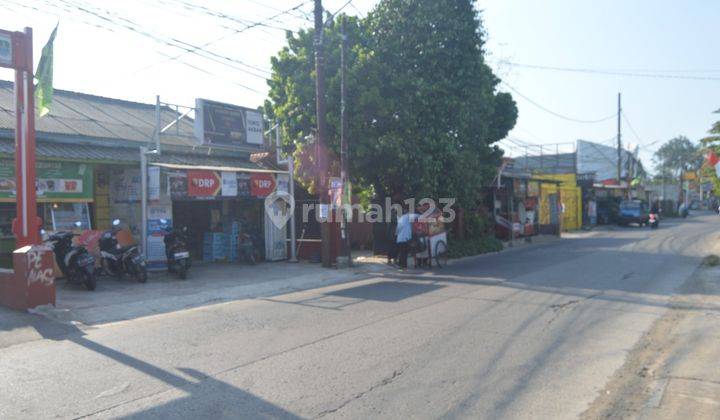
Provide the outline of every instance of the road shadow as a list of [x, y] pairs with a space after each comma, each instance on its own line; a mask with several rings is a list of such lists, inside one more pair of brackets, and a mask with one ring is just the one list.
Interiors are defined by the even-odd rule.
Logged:
[[74, 334], [80, 335], [83, 333], [77, 327], [71, 324], [60, 323], [49, 319], [40, 315], [8, 309], [4, 307], [0, 307], [0, 348], [3, 348], [27, 342], [41, 339], [60, 340]]
[[[299, 419], [295, 415], [261, 398], [194, 369], [186, 368], [179, 368], [180, 371], [192, 378], [192, 380], [106, 346], [83, 337], [76, 337], [69, 340], [76, 344], [161, 381], [172, 389], [182, 390], [185, 395], [180, 398], [149, 408], [139, 410], [127, 415], [121, 415], [120, 418], [142, 419], [153, 418], [161, 419], [172, 418], [184, 418], [188, 419], [207, 418], [266, 418]], [[113, 406], [106, 409], [111, 411], [117, 407]], [[129, 404], [135, 403], [139, 400], [133, 400]]]
[[396, 282], [383, 281], [354, 287], [344, 288], [323, 294], [329, 296], [336, 296], [364, 300], [371, 300], [383, 302], [396, 302], [422, 294], [427, 293], [446, 287], [438, 284], [400, 283]]

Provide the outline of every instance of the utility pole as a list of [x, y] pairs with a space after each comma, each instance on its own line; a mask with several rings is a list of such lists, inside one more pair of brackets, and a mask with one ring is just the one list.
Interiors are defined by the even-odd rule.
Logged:
[[617, 173], [618, 185], [620, 185], [622, 177], [621, 171], [622, 171], [621, 167], [622, 163], [622, 153], [621, 130], [621, 114], [622, 110], [621, 105], [621, 93], [618, 93], [618, 101], [617, 124]]
[[321, 223], [321, 259], [323, 267], [331, 267], [331, 241], [330, 227], [331, 213], [329, 209], [329, 198], [327, 192], [327, 168], [326, 117], [325, 78], [324, 69], [323, 36], [324, 27], [323, 22], [323, 8], [321, 0], [314, 0], [314, 35], [316, 82], [316, 112], [317, 126], [316, 153], [318, 173], [317, 180], [320, 206], [324, 207], [327, 211], [327, 219]]
[[[343, 199], [347, 196], [348, 204], [352, 205], [352, 197], [346, 195], [349, 191], [348, 156], [348, 145], [346, 136], [347, 132], [346, 95], [346, 51], [347, 47], [346, 18], [342, 15], [341, 28], [341, 141], [341, 167], [342, 195]], [[349, 228], [348, 224], [352, 216], [352, 207], [342, 206], [341, 232], [342, 244], [342, 255], [347, 258], [348, 267], [352, 265], [351, 249], [350, 242]], [[345, 204], [342, 199], [340, 204]]]

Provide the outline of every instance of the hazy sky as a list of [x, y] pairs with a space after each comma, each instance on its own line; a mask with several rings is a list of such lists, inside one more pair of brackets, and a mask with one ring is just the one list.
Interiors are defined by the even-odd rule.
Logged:
[[[720, 4], [714, 0], [675, 1], [671, 0], [602, 1], [578, 0], [478, 0], [488, 35], [488, 61], [500, 76], [518, 92], [546, 109], [571, 119], [596, 120], [616, 113], [617, 92], [623, 93], [623, 108], [637, 136], [623, 120], [623, 140], [641, 146], [641, 155], [648, 165], [651, 152], [664, 140], [680, 134], [699, 140], [720, 115], [711, 113], [720, 107], [720, 55], [716, 53], [717, 25], [720, 20]], [[56, 22], [60, 22], [55, 51], [55, 87], [151, 103], [156, 93], [169, 102], [191, 105], [196, 96], [254, 107], [261, 104], [266, 95], [269, 58], [284, 45], [284, 30], [311, 26], [312, 2], [296, 0], [122, 0], [2, 0], [0, 28], [18, 30], [25, 26], [34, 27], [36, 63], [43, 45]], [[511, 91], [519, 106], [518, 126], [502, 144], [512, 153], [525, 152], [517, 144], [529, 144], [531, 153], [540, 144], [568, 143], [580, 138], [610, 143], [614, 142], [617, 122], [613, 118], [597, 124], [577, 123], [552, 115]], [[354, 0], [342, 10], [350, 14], [366, 14], [378, 0]], [[209, 60], [167, 45], [180, 41], [189, 49], [200, 46], [213, 54]], [[348, 0], [324, 0], [325, 7], [333, 12], [344, 6]], [[10, 80], [12, 73], [2, 68], [0, 78]], [[247, 29], [248, 24], [261, 21], [267, 25]], [[589, 70], [581, 72], [562, 71], [557, 68]], [[135, 33], [124, 26], [144, 31], [146, 35]], [[624, 75], [602, 74], [606, 71], [628, 73]], [[280, 14], [298, 5], [303, 5], [290, 13]], [[533, 68], [529, 66], [552, 67], [556, 70]]]

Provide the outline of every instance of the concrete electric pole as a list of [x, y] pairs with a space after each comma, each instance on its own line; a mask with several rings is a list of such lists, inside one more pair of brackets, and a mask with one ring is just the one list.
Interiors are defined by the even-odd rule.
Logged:
[[622, 175], [621, 171], [622, 161], [622, 153], [621, 130], [621, 111], [622, 113], [621, 104], [621, 93], [618, 93], [618, 101], [617, 124], [617, 173], [618, 185], [622, 184], [621, 183]]
[[318, 174], [317, 179], [318, 185], [319, 202], [322, 209], [320, 213], [324, 213], [327, 219], [320, 223], [321, 237], [321, 259], [323, 267], [332, 267], [330, 226], [331, 214], [329, 206], [327, 171], [326, 107], [323, 44], [323, 34], [324, 30], [323, 19], [323, 8], [321, 0], [314, 0], [314, 35], [316, 82], [316, 111], [317, 125], [316, 154]]
[[[346, 197], [349, 190], [348, 158], [347, 127], [346, 100], [346, 55], [347, 45], [346, 22], [345, 16], [342, 16], [341, 29], [341, 141], [341, 169], [342, 191], [343, 200]], [[352, 209], [343, 206], [341, 224], [341, 234], [342, 250], [341, 254], [346, 258], [348, 266], [352, 265], [351, 251], [349, 229], [349, 222], [352, 216]], [[352, 197], [348, 197], [348, 204], [352, 204]], [[345, 204], [342, 199], [340, 204]]]

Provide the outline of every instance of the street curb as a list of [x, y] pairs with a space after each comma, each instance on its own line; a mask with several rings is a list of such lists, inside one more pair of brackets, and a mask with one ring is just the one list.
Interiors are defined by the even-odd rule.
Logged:
[[35, 308], [31, 312], [57, 322], [83, 329], [90, 329], [126, 321], [205, 307], [216, 304], [277, 296], [283, 294], [304, 291], [362, 280], [386, 273], [395, 268], [375, 263], [369, 263], [361, 267], [355, 266], [349, 269], [327, 269], [327, 276], [314, 273], [288, 278], [284, 280], [270, 280], [236, 286], [205, 290], [200, 290], [196, 293], [178, 296], [150, 298], [132, 302], [119, 303], [115, 305], [95, 306], [85, 308], [71, 309], [43, 306]]

